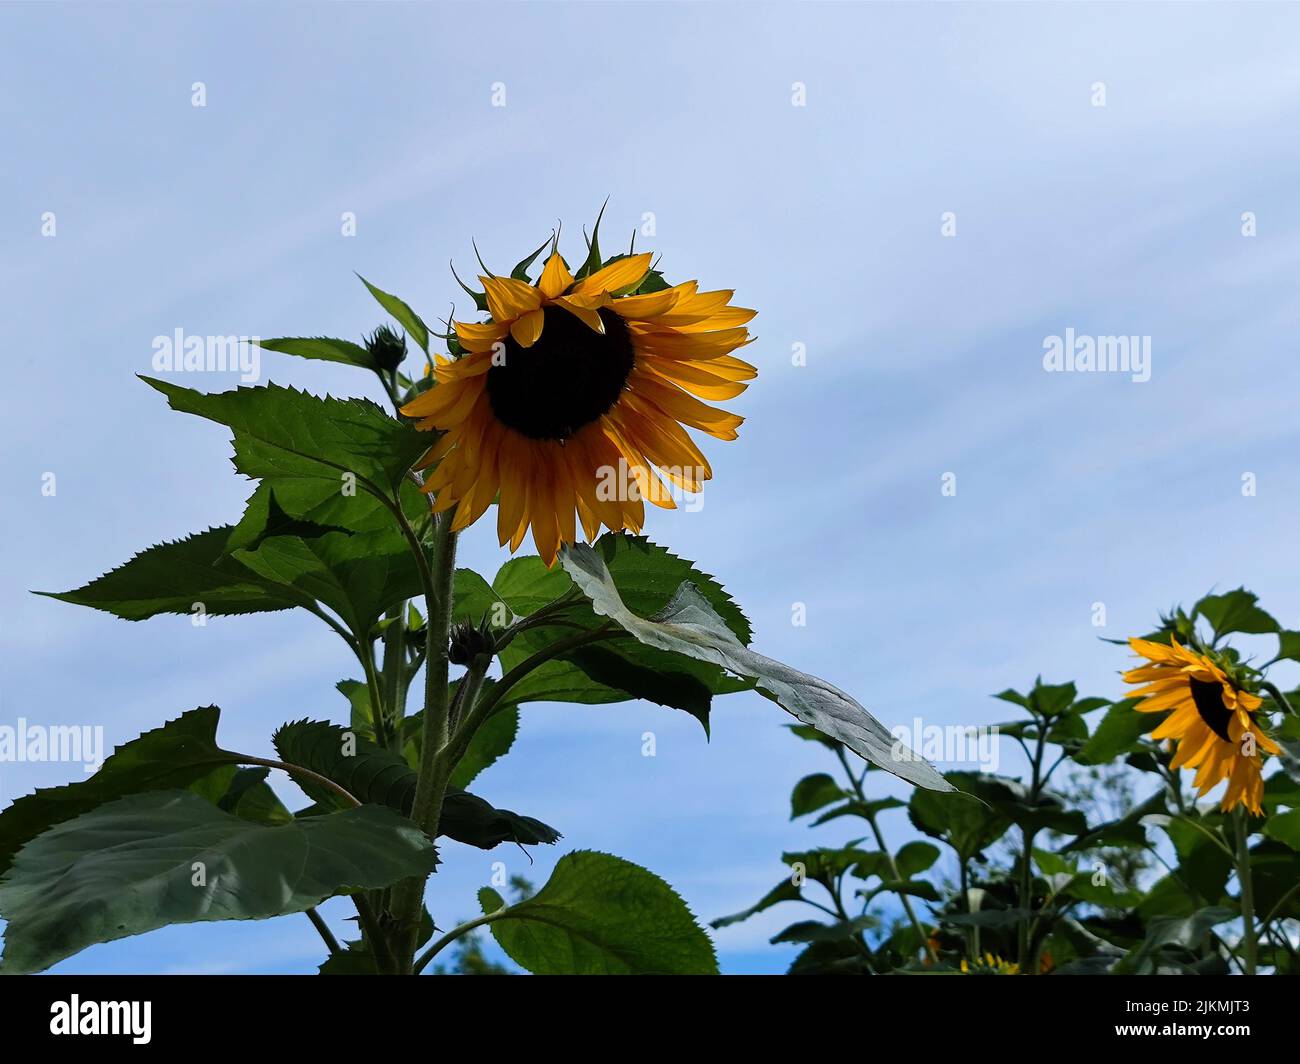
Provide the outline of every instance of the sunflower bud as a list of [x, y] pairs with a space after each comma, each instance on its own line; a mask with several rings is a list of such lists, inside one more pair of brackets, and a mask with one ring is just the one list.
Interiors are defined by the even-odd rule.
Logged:
[[369, 336], [365, 338], [366, 349], [379, 369], [391, 371], [396, 370], [406, 358], [407, 352], [406, 336], [396, 334], [387, 324], [378, 328]]
[[449, 660], [453, 665], [468, 666], [476, 657], [493, 655], [495, 648], [495, 642], [491, 628], [486, 619], [478, 625], [467, 622], [459, 622], [453, 625], [450, 633]]

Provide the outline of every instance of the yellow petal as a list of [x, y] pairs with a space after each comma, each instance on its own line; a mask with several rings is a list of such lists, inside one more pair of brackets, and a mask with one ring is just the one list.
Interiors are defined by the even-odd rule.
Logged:
[[585, 307], [570, 297], [562, 297], [554, 301], [557, 305], [572, 313], [591, 329], [599, 334], [603, 335], [605, 331], [605, 326], [597, 310]]
[[672, 308], [679, 300], [679, 293], [673, 289], [666, 289], [658, 292], [615, 299], [610, 303], [610, 308], [623, 317], [647, 320], [658, 318]]
[[513, 338], [524, 348], [531, 347], [541, 335], [544, 321], [544, 311], [539, 309], [526, 312], [512, 324], [510, 331]]
[[484, 286], [490, 311], [494, 320], [498, 323], [509, 323], [529, 311], [537, 309], [543, 304], [540, 292], [531, 285], [515, 279], [498, 277], [492, 278], [479, 276]]
[[580, 294], [588, 294], [617, 291], [637, 283], [646, 275], [653, 257], [650, 253], [642, 253], [621, 259], [609, 265], [578, 282], [573, 291]]
[[537, 286], [546, 299], [554, 299], [562, 294], [574, 283], [574, 279], [557, 251], [552, 253], [545, 266]]

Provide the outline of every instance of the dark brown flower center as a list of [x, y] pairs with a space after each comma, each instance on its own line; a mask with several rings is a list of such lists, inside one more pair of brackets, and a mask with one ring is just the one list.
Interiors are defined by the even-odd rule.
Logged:
[[1208, 682], [1189, 677], [1189, 682], [1194, 704], [1203, 722], [1218, 736], [1226, 742], [1231, 742], [1228, 726], [1233, 713], [1224, 705], [1222, 684], [1215, 682]]
[[522, 347], [509, 335], [504, 342], [504, 353], [487, 373], [487, 391], [494, 414], [500, 422], [528, 437], [543, 440], [564, 440], [611, 409], [616, 403], [633, 367], [633, 350], [629, 331], [620, 316], [605, 308], [598, 312], [606, 330], [602, 336], [568, 311], [558, 306], [545, 307], [542, 336], [529, 348]]

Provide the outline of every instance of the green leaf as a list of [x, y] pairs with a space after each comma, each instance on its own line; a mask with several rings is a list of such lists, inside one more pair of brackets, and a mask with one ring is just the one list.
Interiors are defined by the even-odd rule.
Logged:
[[1167, 812], [1163, 790], [1159, 791], [1134, 807], [1117, 820], [1105, 823], [1074, 839], [1061, 852], [1068, 853], [1097, 848], [1128, 846], [1144, 847], [1147, 843], [1146, 826], [1142, 823], [1145, 817], [1162, 815]]
[[327, 361], [351, 365], [373, 371], [378, 367], [367, 349], [351, 341], [322, 337], [292, 337], [261, 340], [258, 345], [265, 350], [289, 354], [308, 359]]
[[771, 944], [792, 943], [834, 942], [849, 940], [862, 931], [878, 926], [879, 921], [874, 915], [864, 914], [849, 920], [828, 924], [813, 920], [799, 921], [787, 927], [769, 940]]
[[1137, 699], [1124, 699], [1113, 704], [1099, 723], [1090, 738], [1072, 757], [1076, 762], [1085, 765], [1098, 765], [1111, 762], [1122, 755], [1141, 748], [1141, 739], [1156, 727], [1162, 718], [1155, 714], [1136, 712]]
[[1146, 938], [1141, 948], [1124, 964], [1138, 966], [1165, 947], [1173, 946], [1188, 950], [1195, 950], [1204, 942], [1213, 927], [1228, 921], [1239, 915], [1236, 911], [1225, 906], [1206, 906], [1187, 916], [1156, 916], [1148, 922]]
[[[477, 624], [486, 616], [491, 620], [497, 620], [492, 615], [494, 610], [502, 601], [490, 585], [476, 571], [461, 568], [455, 570], [453, 581], [453, 620]], [[507, 622], [511, 619], [508, 613], [500, 619]]]
[[331, 954], [318, 967], [318, 975], [337, 975], [348, 976], [380, 974], [375, 957], [360, 941], [348, 942], [343, 950]]
[[[244, 513], [235, 527], [226, 546], [227, 551], [252, 547], [262, 539], [275, 534], [302, 534], [295, 529], [295, 522], [304, 522], [318, 529], [313, 534], [334, 530], [357, 532], [388, 532], [396, 527], [394, 517], [388, 505], [367, 491], [345, 496], [336, 481], [271, 477], [260, 482], [246, 503]], [[414, 525], [429, 511], [429, 501], [410, 480], [403, 480], [400, 490], [403, 510]]]
[[741, 922], [782, 902], [799, 900], [802, 896], [800, 888], [790, 879], [786, 877], [751, 907], [742, 911], [710, 921], [711, 928], [717, 929]]
[[[505, 909], [490, 925], [495, 940], [514, 962], [538, 975], [654, 974], [716, 974], [718, 970], [712, 943], [677, 893], [658, 876], [630, 862], [600, 852], [580, 851], [561, 857], [545, 886], [534, 896]], [[500, 910], [502, 900], [494, 891], [484, 890], [479, 895], [485, 914]]]
[[374, 718], [369, 689], [366, 683], [350, 679], [339, 681], [335, 688], [348, 699], [350, 710], [350, 728], [358, 734], [370, 739], [374, 738]]
[[[528, 616], [561, 597], [573, 588], [572, 581], [560, 567], [548, 569], [538, 556], [525, 556], [508, 560], [496, 574], [488, 591], [495, 599], [506, 603], [515, 615]], [[477, 594], [484, 594], [480, 589]]]
[[389, 499], [414, 463], [430, 447], [432, 436], [390, 416], [370, 400], [325, 398], [271, 384], [261, 387], [244, 387], [221, 393], [205, 394], [161, 380], [145, 377], [141, 379], [168, 397], [170, 407], [226, 425], [234, 431], [235, 468], [249, 477], [303, 478], [330, 482], [337, 491], [351, 490], [351, 475], [359, 488]]
[[520, 845], [553, 844], [563, 837], [557, 830], [534, 818], [517, 814], [510, 810], [496, 809], [484, 800], [467, 792], [449, 790], [445, 797], [439, 824], [439, 834], [463, 843], [483, 849], [490, 849], [504, 842], [510, 842]]
[[870, 899], [882, 893], [893, 893], [901, 895], [914, 896], [930, 902], [938, 902], [942, 900], [936, 887], [926, 880], [904, 879], [889, 879], [883, 881], [871, 890], [857, 892], [866, 899]]
[[988, 909], [970, 913], [944, 914], [941, 918], [943, 924], [961, 927], [970, 926], [984, 928], [1000, 929], [1016, 927], [1024, 918], [1033, 919], [1044, 915], [1043, 910], [1030, 910], [1018, 908]]
[[1071, 878], [1061, 890], [1062, 895], [1075, 898], [1099, 907], [1120, 910], [1129, 909], [1141, 901], [1142, 895], [1134, 891], [1126, 891], [1117, 889], [1116, 885], [1109, 881], [1094, 884], [1092, 873], [1082, 872]]
[[[688, 658], [629, 641], [577, 648], [534, 669], [511, 692], [517, 702], [556, 701], [601, 704], [638, 698], [686, 711], [696, 717], [707, 731], [712, 696], [747, 689], [752, 684], [729, 676], [714, 663]], [[749, 624], [719, 583], [684, 561], [641, 537], [606, 535], [595, 545], [609, 561], [615, 581], [646, 609], [657, 608], [671, 597], [673, 578], [688, 573], [703, 582], [711, 601], [728, 614], [736, 632], [748, 639]], [[476, 577], [457, 578], [457, 609], [483, 611], [494, 599], [505, 603], [515, 615], [526, 616], [574, 591], [574, 583], [561, 566], [548, 570], [537, 556], [509, 560], [499, 571], [490, 590]], [[554, 635], [542, 628], [523, 632], [500, 656], [506, 670], [554, 643]], [[581, 602], [565, 611], [566, 622], [593, 630], [604, 621]]]
[[658, 612], [671, 602], [683, 582], [690, 582], [715, 613], [742, 644], [748, 645], [752, 637], [751, 625], [742, 610], [716, 578], [644, 537], [609, 532], [586, 550], [598, 552], [624, 604], [634, 613], [649, 615]]
[[930, 764], [895, 741], [892, 734], [851, 697], [826, 682], [749, 650], [726, 624], [702, 589], [689, 581], [680, 585], [664, 609], [649, 619], [639, 616], [626, 604], [598, 543], [595, 547], [580, 544], [563, 548], [562, 564], [591, 601], [595, 612], [616, 622], [640, 642], [665, 651], [709, 662], [736, 674], [752, 679], [763, 693], [800, 720], [837, 739], [865, 759], [914, 784], [938, 790], [954, 789]]
[[1266, 839], [1251, 848], [1250, 857], [1257, 914], [1267, 914], [1275, 911], [1278, 920], [1300, 920], [1300, 891], [1295, 890], [1300, 874], [1296, 850], [1278, 841]]
[[224, 554], [231, 527], [222, 526], [173, 542], [152, 546], [122, 565], [79, 588], [64, 593], [36, 592], [49, 598], [98, 609], [127, 620], [142, 620], [162, 614], [193, 614], [199, 604], [205, 613], [216, 616], [279, 611], [302, 605], [303, 596], [258, 576]]
[[782, 861], [796, 871], [795, 879], [812, 880], [833, 889], [835, 879], [857, 865], [869, 867], [878, 859], [884, 859], [885, 855], [877, 852], [860, 849], [854, 842], [840, 848], [820, 847], [805, 851], [782, 853]]
[[828, 773], [817, 773], [805, 777], [796, 784], [791, 794], [791, 820], [800, 817], [848, 796], [847, 792]]
[[1286, 630], [1279, 630], [1277, 634], [1279, 643], [1279, 648], [1274, 660], [1300, 660], [1300, 631]]
[[[147, 791], [181, 789], [209, 775], [216, 769], [237, 764], [238, 756], [219, 747], [215, 738], [221, 710], [214, 706], [194, 709], [116, 748], [94, 775], [80, 782], [39, 790], [14, 802], [0, 814], [0, 873], [4, 873], [21, 847], [54, 826], [122, 797]], [[228, 781], [220, 787], [223, 794], [228, 786]]]
[[980, 780], [978, 773], [950, 773], [949, 780], [962, 790], [951, 795], [917, 790], [909, 799], [909, 818], [919, 830], [945, 842], [955, 850], [961, 863], [969, 862], [1004, 834], [1012, 824], [1009, 817], [990, 808], [977, 800]]
[[[304, 767], [337, 783], [362, 803], [382, 805], [408, 816], [413, 804], [419, 776], [403, 757], [335, 724], [304, 720], [283, 725], [273, 736], [273, 744], [282, 761]], [[525, 845], [555, 842], [561, 834], [539, 820], [494, 807], [479, 797], [459, 790], [447, 790], [439, 822], [439, 834], [486, 850], [507, 841]], [[334, 791], [299, 775], [293, 777], [306, 794], [323, 808], [343, 808], [346, 804]]]
[[815, 742], [832, 751], [836, 751], [842, 748], [842, 744], [835, 740], [823, 734], [816, 729], [803, 724], [788, 724], [783, 726], [788, 728], [795, 736], [805, 741]]
[[449, 780], [449, 787], [460, 790], [466, 789], [480, 773], [508, 753], [516, 738], [519, 724], [519, 709], [512, 705], [504, 709], [497, 709], [475, 734], [465, 754], [457, 764]]
[[888, 797], [864, 802], [854, 799], [830, 810], [813, 820], [810, 825], [815, 827], [845, 816], [852, 816], [869, 820], [885, 810], [896, 808], [905, 808], [908, 804], [894, 797]]
[[1076, 685], [1072, 682], [1058, 685], [1043, 684], [1040, 676], [1027, 696], [1010, 689], [999, 693], [996, 698], [1022, 706], [1038, 718], [1059, 716], [1070, 711], [1077, 697]]
[[648, 294], [665, 290], [670, 286], [662, 272], [653, 268], [648, 270], [644, 278], [636, 288], [635, 294]]
[[238, 768], [234, 774], [226, 790], [215, 803], [222, 810], [244, 819], [260, 823], [277, 824], [286, 823], [293, 819], [292, 813], [284, 806], [266, 781], [270, 770], [263, 767]]
[[[608, 532], [586, 550], [598, 551], [625, 604], [636, 613], [646, 615], [655, 613], [667, 605], [683, 581], [692, 582], [741, 643], [748, 644], [752, 635], [749, 620], [717, 579], [644, 537]], [[525, 617], [561, 597], [576, 586], [563, 567], [547, 569], [538, 556], [528, 556], [507, 561], [494, 579], [492, 590], [518, 614]]]
[[[326, 777], [342, 787], [362, 803], [382, 805], [406, 815], [412, 808], [418, 775], [398, 753], [382, 747], [343, 727], [322, 721], [300, 720], [282, 725], [272, 736], [272, 743], [280, 759]], [[315, 802], [326, 809], [347, 808], [347, 803], [332, 790], [296, 773], [293, 781]]]
[[1263, 830], [1264, 834], [1285, 844], [1295, 851], [1300, 851], [1300, 809], [1293, 809], [1285, 813], [1274, 814], [1266, 819]]
[[1067, 857], [1056, 853], [1035, 848], [1033, 852], [1034, 858], [1040, 869], [1046, 875], [1058, 875], [1071, 876], [1075, 874], [1077, 858], [1072, 855]]
[[371, 294], [411, 337], [423, 351], [428, 352], [429, 330], [421, 318], [403, 300], [372, 285], [363, 277], [359, 277]]
[[934, 865], [941, 855], [938, 847], [923, 841], [913, 841], [904, 845], [895, 856], [895, 864], [902, 878], [909, 880]]
[[1228, 633], [1261, 634], [1277, 632], [1281, 627], [1274, 618], [1257, 606], [1258, 596], [1242, 588], [1219, 595], [1208, 595], [1197, 602], [1192, 612], [1193, 617], [1200, 616], [1206, 618], [1210, 623], [1216, 639]]
[[[834, 975], [851, 975], [872, 974], [869, 960], [862, 953], [860, 947], [850, 939], [834, 941], [822, 941], [810, 943], [793, 961], [786, 974], [791, 976]], [[907, 952], [916, 952], [914, 948]]]
[[286, 586], [331, 608], [350, 631], [365, 639], [386, 610], [421, 593], [421, 581], [416, 562], [404, 538], [395, 531], [372, 533], [330, 532], [310, 538], [293, 535], [275, 535], [257, 544], [255, 548], [234, 550], [232, 558], [264, 580]]
[[240, 819], [183, 790], [131, 795], [57, 825], [24, 846], [0, 883], [0, 914], [7, 922], [1, 971], [38, 972], [92, 944], [116, 940], [172, 924], [231, 919], [260, 919], [303, 911], [335, 895], [385, 888], [403, 879], [427, 874], [434, 867], [434, 848], [416, 827], [387, 809], [369, 806], [272, 827]]
[[[699, 720], [707, 735], [712, 696], [746, 689], [751, 685], [727, 675], [722, 669], [710, 663], [682, 657], [629, 640], [581, 647], [555, 657], [533, 670], [511, 689], [511, 699], [521, 703], [546, 701], [603, 704], [622, 702], [638, 698], [685, 711]], [[531, 655], [550, 647], [556, 636], [542, 628], [524, 631], [501, 654], [502, 667], [509, 671]], [[595, 627], [597, 620], [593, 613], [584, 627]], [[585, 623], [574, 614], [569, 615], [577, 624]]]
[[[272, 481], [263, 481], [249, 498], [245, 512], [226, 545], [227, 554], [239, 549], [255, 550], [268, 540], [276, 537], [287, 536], [309, 539], [315, 539], [330, 533], [353, 534], [353, 529], [344, 526], [321, 523], [311, 519], [294, 516], [283, 509], [279, 502]], [[388, 533], [391, 529], [391, 523], [382, 529]], [[374, 503], [373, 497], [367, 496]]]

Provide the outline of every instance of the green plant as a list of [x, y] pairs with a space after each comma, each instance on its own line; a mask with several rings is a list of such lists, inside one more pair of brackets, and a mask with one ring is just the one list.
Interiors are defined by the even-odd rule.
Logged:
[[[273, 734], [274, 758], [226, 749], [218, 740], [219, 709], [196, 708], [118, 748], [91, 779], [21, 797], [0, 814], [0, 913], [7, 922], [2, 969], [38, 972], [90, 945], [177, 923], [307, 914], [329, 951], [321, 973], [415, 974], [430, 968], [443, 951], [486, 925], [515, 964], [537, 973], [706, 973], [718, 970], [712, 943], [673, 888], [649, 871], [609, 854], [580, 850], [561, 858], [538, 892], [508, 901], [490, 887], [479, 892], [481, 915], [446, 929], [423, 906], [442, 837], [475, 846], [555, 844], [561, 833], [541, 820], [500, 808], [470, 791], [480, 773], [510, 750], [524, 704], [541, 701], [605, 703], [641, 698], [690, 713], [706, 728], [713, 696], [755, 689], [813, 728], [922, 787], [950, 787], [925, 761], [892, 758], [889, 732], [846, 693], [751, 650], [749, 621], [715, 578], [639, 535], [644, 499], [666, 505], [661, 477], [693, 491], [712, 474], [678, 421], [730, 439], [740, 419], [698, 401], [737, 394], [756, 371], [729, 353], [748, 342], [749, 311], [729, 306], [730, 293], [699, 293], [694, 282], [670, 287], [645, 255], [602, 256], [594, 228], [582, 263], [572, 275], [555, 242], [536, 283], [528, 271], [546, 243], [504, 277], [486, 271], [472, 300], [489, 321], [451, 323], [437, 334], [401, 299], [365, 283], [405, 335], [381, 327], [363, 344], [321, 337], [266, 340], [264, 349], [373, 371], [396, 412], [362, 399], [322, 398], [273, 384], [211, 394], [146, 377], [173, 407], [231, 429], [236, 471], [258, 482], [236, 523], [156, 545], [84, 587], [52, 597], [137, 621], [172, 612], [197, 619], [301, 608], [331, 627], [355, 659], [360, 676], [341, 681], [348, 721], [295, 720]], [[495, 504], [503, 542], [514, 552], [530, 525], [541, 555], [508, 559], [491, 581], [455, 565], [457, 536]], [[360, 937], [341, 944], [315, 909], [325, 898], [348, 895], [357, 909]], [[266, 782], [269, 770], [285, 771], [309, 803], [290, 812]], [[429, 367], [422, 376], [403, 372], [409, 339]], [[612, 460], [628, 475], [601, 493]], [[429, 344], [440, 336], [452, 357], [433, 359]], [[678, 453], [700, 463], [696, 469], [672, 467]], [[575, 514], [594, 545], [576, 543]]]
[[[1028, 770], [1020, 779], [972, 770], [947, 773], [958, 793], [915, 790], [908, 801], [870, 793], [871, 769], [822, 734], [796, 727], [795, 734], [824, 745], [837, 761], [837, 773], [815, 773], [796, 783], [791, 798], [792, 818], [814, 816], [813, 827], [861, 820], [868, 833], [845, 844], [784, 854], [787, 876], [750, 909], [712, 922], [719, 929], [786, 902], [802, 903], [820, 914], [779, 931], [772, 943], [804, 943], [790, 973], [1156, 973], [1295, 972], [1300, 912], [1300, 721], [1290, 710], [1295, 702], [1268, 677], [1273, 666], [1300, 659], [1300, 638], [1261, 609], [1252, 593], [1243, 589], [1201, 598], [1189, 613], [1175, 609], [1146, 639], [1130, 641], [1143, 655], [1178, 659], [1168, 670], [1144, 666], [1129, 672], [1130, 682], [1157, 684], [1122, 699], [1079, 698], [1074, 684], [1035, 684], [1026, 694], [1007, 689], [996, 697], [1020, 708], [1024, 716], [993, 726], [1001, 739], [1017, 744]], [[1220, 807], [1198, 805], [1183, 789], [1178, 767], [1195, 751], [1178, 752], [1182, 742], [1225, 744], [1199, 779], [1202, 796], [1223, 778], [1229, 780]], [[1242, 706], [1232, 737], [1242, 748], [1187, 728], [1203, 719], [1219, 724], [1218, 698]], [[1231, 636], [1276, 638], [1276, 654], [1255, 666], [1226, 641]], [[919, 838], [894, 849], [886, 843], [884, 819], [903, 810]], [[1163, 697], [1155, 712], [1174, 710], [1163, 735], [1153, 735], [1162, 719], [1137, 707], [1155, 694]], [[1213, 678], [1213, 686], [1186, 689], [1198, 674]], [[1270, 748], [1278, 755], [1260, 766]]]

